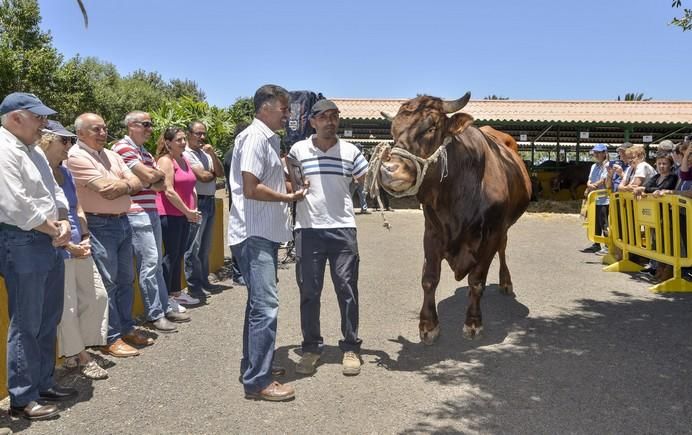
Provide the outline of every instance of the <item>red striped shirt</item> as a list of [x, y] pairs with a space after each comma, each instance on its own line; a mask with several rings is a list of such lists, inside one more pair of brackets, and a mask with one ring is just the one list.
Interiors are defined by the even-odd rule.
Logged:
[[[158, 169], [153, 156], [143, 147], [137, 146], [127, 135], [124, 138], [114, 144], [111, 149], [116, 152], [121, 156], [128, 168], [132, 169], [136, 165], [141, 163], [151, 168]], [[132, 201], [129, 213], [138, 213], [144, 211], [157, 211], [156, 200], [156, 192], [150, 189], [143, 189], [137, 193], [131, 195]]]

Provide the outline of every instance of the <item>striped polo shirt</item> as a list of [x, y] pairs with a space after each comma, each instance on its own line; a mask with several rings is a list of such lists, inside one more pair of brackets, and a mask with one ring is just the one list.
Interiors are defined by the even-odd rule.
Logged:
[[[158, 169], [153, 156], [144, 148], [136, 145], [128, 135], [123, 138], [112, 146], [112, 150], [118, 153], [122, 158], [129, 169], [141, 163], [151, 168]], [[131, 206], [128, 213], [139, 213], [143, 211], [152, 212], [157, 212], [156, 199], [156, 192], [150, 189], [143, 189], [138, 192], [138, 193], [131, 195], [132, 201]]]
[[315, 228], [322, 229], [345, 228], [356, 228], [356, 223], [351, 198], [350, 186], [353, 178], [360, 178], [366, 174], [368, 167], [368, 163], [358, 148], [349, 142], [338, 139], [336, 143], [325, 152], [316, 147], [312, 137], [295, 143], [290, 150], [288, 156], [300, 163], [304, 177], [310, 183], [307, 195], [304, 200], [296, 203], [296, 228]]

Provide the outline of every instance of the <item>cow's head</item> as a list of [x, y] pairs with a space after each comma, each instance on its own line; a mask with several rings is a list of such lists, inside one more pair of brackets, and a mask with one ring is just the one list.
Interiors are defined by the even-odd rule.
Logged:
[[[397, 114], [393, 117], [385, 113], [381, 114], [392, 121], [391, 131], [394, 141], [394, 145], [422, 158], [426, 158], [432, 155], [447, 138], [460, 134], [473, 122], [473, 118], [465, 113], [457, 113], [451, 116], [447, 115], [457, 112], [467, 104], [470, 98], [470, 93], [466, 93], [463, 97], [452, 101], [444, 101], [439, 98], [427, 96], [419, 96], [402, 104]], [[399, 192], [407, 190], [416, 182], [416, 167], [411, 160], [386, 153], [382, 159], [383, 164], [380, 169], [380, 180], [382, 185], [392, 191]]]

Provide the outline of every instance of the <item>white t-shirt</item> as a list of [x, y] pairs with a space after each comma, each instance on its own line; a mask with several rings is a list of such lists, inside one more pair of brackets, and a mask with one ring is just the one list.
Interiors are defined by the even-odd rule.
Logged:
[[651, 177], [657, 173], [657, 172], [649, 163], [645, 162], [641, 162], [636, 166], [635, 172], [633, 176], [634, 178], [641, 177], [643, 178], [642, 185]]
[[295, 228], [356, 228], [355, 216], [349, 187], [352, 179], [362, 177], [367, 171], [368, 163], [360, 151], [355, 145], [339, 139], [336, 144], [324, 152], [315, 147], [311, 137], [293, 144], [288, 156], [300, 162], [304, 176], [309, 182], [309, 189], [305, 199], [296, 203], [296, 221]]

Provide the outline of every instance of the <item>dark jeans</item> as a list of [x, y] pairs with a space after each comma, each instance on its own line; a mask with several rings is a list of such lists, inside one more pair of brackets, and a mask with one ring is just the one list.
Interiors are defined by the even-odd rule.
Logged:
[[242, 381], [246, 392], [251, 393], [259, 392], [270, 384], [272, 380], [271, 370], [273, 358], [277, 327], [277, 320], [279, 304], [278, 297], [277, 280], [278, 252], [279, 243], [255, 236], [248, 238], [239, 244], [231, 246], [232, 254], [238, 261], [242, 275], [245, 279], [248, 295], [243, 332], [243, 356], [241, 362]]
[[181, 291], [181, 279], [182, 261], [186, 242], [188, 237], [190, 225], [186, 217], [184, 216], [161, 215], [162, 238], [164, 247], [163, 266], [163, 273], [169, 295], [177, 293]]
[[596, 235], [603, 235], [607, 234], [608, 228], [609, 205], [596, 205]]
[[359, 257], [357, 243], [357, 233], [355, 228], [339, 228], [335, 229], [299, 229], [295, 230], [296, 254], [296, 278], [300, 293], [301, 326], [303, 337], [302, 352], [321, 353], [323, 349], [323, 338], [320, 331], [320, 300], [323, 287], [326, 262], [329, 259], [331, 277], [336, 293], [341, 315], [341, 331], [344, 339], [339, 341], [340, 350], [359, 352], [362, 341], [358, 337], [359, 310], [358, 305], [358, 287]]
[[55, 344], [58, 324], [62, 314], [64, 296], [64, 261], [53, 245], [50, 237], [40, 232], [8, 229], [4, 226], [0, 231], [0, 274], [5, 280], [8, 297], [9, 323], [7, 349], [8, 388], [10, 397], [10, 405], [22, 407], [30, 402], [39, 398], [39, 392], [52, 388], [54, 384]]
[[198, 224], [191, 224], [185, 249], [184, 259], [185, 261], [185, 274], [189, 292], [196, 295], [202, 294], [202, 289], [211, 286], [208, 279], [209, 271], [209, 254], [211, 245], [215, 213], [215, 197], [210, 195], [200, 195], [198, 198], [198, 210], [202, 213], [202, 218]]
[[107, 343], [111, 344], [123, 335], [129, 334], [134, 328], [134, 322], [132, 318], [132, 310], [134, 290], [133, 246], [132, 248], [133, 233], [127, 216], [117, 217], [109, 217], [87, 214], [88, 227], [91, 234], [91, 245], [92, 255], [108, 294], [109, 315]]

